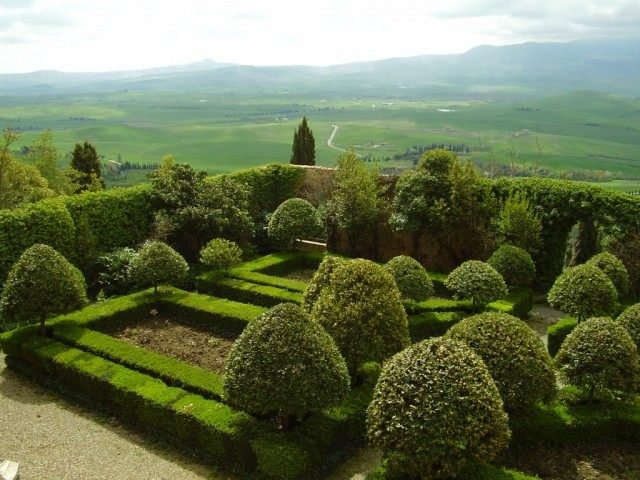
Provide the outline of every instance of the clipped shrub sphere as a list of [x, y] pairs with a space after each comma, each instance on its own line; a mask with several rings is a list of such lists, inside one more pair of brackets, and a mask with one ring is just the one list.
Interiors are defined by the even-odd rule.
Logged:
[[271, 216], [268, 226], [268, 236], [282, 248], [289, 248], [293, 245], [295, 238], [305, 238], [314, 237], [318, 234], [320, 227], [317, 212], [311, 203], [306, 200], [299, 198], [292, 198], [286, 200], [278, 206]]
[[433, 295], [434, 291], [433, 284], [427, 272], [421, 264], [415, 258], [405, 255], [401, 255], [393, 258], [386, 263], [385, 267], [391, 274], [394, 278], [403, 298], [418, 301], [424, 300]]
[[200, 260], [203, 264], [216, 269], [223, 269], [227, 270], [231, 267], [238, 264], [242, 261], [242, 250], [235, 242], [221, 238], [214, 238], [200, 251]]
[[248, 325], [232, 346], [226, 364], [223, 378], [225, 397], [228, 402], [242, 409], [255, 414], [301, 417], [310, 412], [316, 411], [338, 402], [347, 394], [349, 387], [349, 376], [345, 362], [332, 339], [318, 323], [310, 319], [309, 314], [297, 305], [286, 303], [273, 307]]
[[599, 268], [592, 264], [588, 263], [565, 269], [556, 280], [548, 294], [548, 301], [551, 306], [560, 310], [581, 320], [590, 316], [603, 315], [610, 315], [614, 311], [617, 298], [617, 292], [612, 282]]
[[323, 288], [329, 285], [330, 278], [336, 268], [350, 260], [341, 257], [330, 255], [326, 255], [323, 259], [308, 285], [303, 296], [303, 305], [306, 310], [311, 311]]
[[464, 319], [449, 330], [446, 337], [464, 342], [482, 358], [497, 386], [507, 411], [516, 411], [528, 408], [541, 401], [550, 402], [556, 394], [556, 382], [552, 360], [537, 333], [521, 320], [508, 314], [487, 312]]
[[409, 478], [441, 479], [453, 477], [472, 462], [490, 462], [508, 443], [510, 434], [503, 404], [495, 384], [482, 360], [464, 343], [446, 338], [424, 340], [397, 354], [385, 363], [367, 411], [367, 426], [370, 443], [381, 449], [389, 467], [394, 473], [403, 473]]
[[619, 296], [622, 297], [627, 294], [629, 287], [629, 276], [626, 268], [622, 261], [610, 253], [606, 252], [595, 255], [586, 262], [601, 269], [605, 274], [610, 279], [617, 291]]
[[585, 388], [588, 392], [590, 399], [595, 394], [604, 390], [612, 390], [624, 392], [633, 392], [637, 384], [638, 368], [639, 357], [637, 348], [630, 335], [621, 324], [609, 318], [591, 318], [577, 325], [575, 329], [567, 336], [555, 358], [557, 364], [569, 383]]
[[338, 265], [330, 278], [329, 285], [322, 290], [312, 310], [312, 315], [327, 331], [333, 338], [346, 361], [351, 375], [355, 376], [361, 364], [367, 361], [382, 361], [409, 345], [408, 321], [399, 291], [392, 276], [381, 266], [371, 261], [362, 259], [355, 259]]
[[508, 293], [507, 287], [501, 275], [490, 265], [484, 262], [473, 260], [465, 262], [451, 272], [445, 280], [445, 285], [457, 298], [467, 298], [472, 299], [474, 307], [478, 309], [495, 300], [505, 297]]
[[623, 311], [617, 319], [617, 320], [627, 331], [638, 348], [640, 349], [640, 303], [636, 303]]
[[64, 256], [48, 245], [40, 244], [35, 244], [23, 252], [10, 271], [0, 298], [0, 310], [3, 326], [7, 328], [33, 323], [39, 321], [43, 323], [48, 315], [65, 313], [79, 308], [87, 304], [86, 283], [82, 273], [67, 260]]
[[529, 287], [533, 282], [536, 272], [535, 266], [530, 254], [524, 249], [511, 245], [506, 244], [500, 246], [491, 256], [487, 261], [497, 272], [501, 274], [506, 284], [512, 287]]
[[157, 291], [157, 286], [161, 284], [169, 284], [173, 285], [180, 284], [188, 272], [188, 264], [181, 255], [168, 245], [159, 241], [147, 241], [140, 249], [138, 253], [131, 261], [129, 267], [129, 274], [138, 286], [143, 287], [154, 286]]

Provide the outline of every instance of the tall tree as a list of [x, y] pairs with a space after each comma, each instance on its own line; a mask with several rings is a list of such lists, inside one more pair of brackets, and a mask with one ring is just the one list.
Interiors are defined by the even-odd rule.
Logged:
[[315, 165], [315, 140], [312, 132], [308, 126], [307, 120], [305, 116], [298, 128], [294, 133], [292, 148], [291, 164], [302, 165]]
[[72, 194], [75, 190], [75, 186], [72, 181], [72, 173], [59, 167], [62, 156], [58, 149], [54, 146], [52, 134], [51, 130], [47, 130], [35, 138], [29, 150], [29, 156], [32, 163], [47, 181], [49, 188], [59, 195]]
[[75, 147], [72, 153], [72, 157], [71, 164], [72, 168], [78, 172], [74, 181], [78, 186], [76, 189], [76, 193], [88, 190], [104, 189], [104, 182], [102, 178], [100, 162], [95, 147], [86, 140], [83, 145], [76, 143]]

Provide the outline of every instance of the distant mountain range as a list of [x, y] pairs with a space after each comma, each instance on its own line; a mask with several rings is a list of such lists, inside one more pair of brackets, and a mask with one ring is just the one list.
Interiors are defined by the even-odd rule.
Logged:
[[449, 98], [506, 96], [519, 97], [579, 90], [595, 90], [630, 96], [640, 96], [640, 37], [620, 39], [599, 39], [581, 40], [565, 43], [529, 43], [505, 46], [479, 46], [463, 54], [449, 55], [430, 55], [337, 65], [328, 67], [290, 66], [261, 67], [219, 63], [208, 60], [187, 65], [132, 71], [97, 73], [68, 73], [53, 71], [0, 75], [0, 95], [53, 95], [84, 92], [103, 93], [122, 91], [155, 91], [178, 92], [186, 91], [227, 94], [274, 94], [291, 93], [326, 97], [349, 96], [383, 96], [408, 98], [422, 96]]

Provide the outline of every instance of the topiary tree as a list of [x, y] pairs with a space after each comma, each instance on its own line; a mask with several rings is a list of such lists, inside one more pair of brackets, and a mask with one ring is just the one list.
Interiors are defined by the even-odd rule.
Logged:
[[640, 303], [636, 303], [623, 311], [617, 319], [617, 320], [627, 331], [638, 348], [640, 350]]
[[487, 312], [467, 318], [455, 325], [447, 332], [446, 337], [464, 342], [482, 358], [497, 386], [507, 411], [519, 411], [533, 406], [540, 401], [550, 402], [556, 394], [556, 380], [552, 361], [542, 341], [532, 329], [520, 319], [504, 313]]
[[326, 255], [323, 259], [308, 285], [303, 296], [303, 307], [310, 313], [322, 290], [329, 285], [331, 275], [337, 267], [349, 261], [348, 259], [332, 255]]
[[434, 291], [433, 284], [427, 272], [421, 264], [415, 258], [405, 255], [401, 255], [393, 258], [386, 263], [385, 267], [394, 278], [403, 298], [409, 299], [417, 301], [423, 300], [433, 295]]
[[505, 282], [508, 286], [523, 287], [529, 287], [534, 280], [536, 271], [535, 266], [530, 254], [524, 249], [511, 245], [504, 244], [500, 246], [491, 256], [487, 261], [497, 272], [501, 274]]
[[106, 296], [130, 293], [134, 287], [132, 280], [128, 273], [129, 266], [132, 260], [138, 253], [132, 248], [125, 247], [116, 249], [99, 257], [97, 263], [97, 267], [98, 273], [96, 282], [98, 287]]
[[639, 363], [638, 350], [631, 337], [622, 325], [609, 318], [592, 318], [577, 325], [575, 329], [567, 336], [555, 358], [557, 364], [568, 382], [586, 389], [588, 393], [588, 401], [592, 400], [596, 394], [611, 390], [629, 393], [633, 392], [638, 385]]
[[312, 317], [318, 321], [333, 338], [345, 359], [351, 375], [355, 378], [361, 364], [367, 361], [376, 361], [380, 362], [409, 345], [408, 319], [403, 306], [400, 293], [391, 275], [381, 266], [371, 261], [362, 259], [355, 259], [337, 266], [330, 278], [329, 285], [322, 290], [312, 310]]
[[507, 198], [500, 213], [497, 223], [498, 231], [502, 241], [523, 249], [530, 253], [536, 253], [542, 245], [542, 223], [540, 218], [534, 211], [528, 199], [521, 192]]
[[621, 260], [620, 260], [612, 254], [607, 252], [603, 252], [590, 258], [587, 263], [591, 264], [601, 269], [610, 279], [617, 291], [619, 297], [623, 297], [628, 293], [629, 287], [629, 276], [626, 268]]
[[36, 321], [40, 321], [40, 333], [44, 335], [45, 321], [49, 315], [63, 313], [80, 308], [87, 303], [86, 284], [82, 273], [53, 248], [47, 245], [35, 244], [24, 251], [9, 272], [0, 301], [0, 311], [5, 327], [29, 324]]
[[471, 298], [473, 302], [473, 306], [474, 310], [478, 310], [484, 307], [489, 302], [494, 301], [507, 295], [508, 291], [503, 278], [491, 265], [477, 260], [470, 260], [465, 262], [452, 271], [447, 277], [445, 281], [445, 285], [457, 298]]
[[599, 268], [592, 264], [583, 264], [573, 267], [567, 268], [556, 280], [549, 292], [547, 299], [551, 306], [577, 318], [579, 322], [590, 316], [599, 315], [609, 315], [613, 313], [617, 299], [617, 292], [612, 282]]
[[200, 252], [200, 260], [203, 264], [215, 269], [219, 269], [223, 268], [228, 275], [229, 268], [242, 262], [242, 250], [235, 242], [221, 238], [214, 238]]
[[292, 420], [339, 402], [349, 391], [349, 376], [345, 362], [332, 339], [321, 326], [310, 318], [307, 312], [297, 305], [286, 303], [275, 306], [250, 323], [234, 343], [227, 359], [223, 380], [225, 399], [230, 403], [251, 413], [261, 415], [277, 415], [285, 428], [292, 425]]
[[381, 449], [391, 472], [404, 474], [403, 478], [445, 479], [454, 477], [469, 464], [489, 462], [501, 450], [507, 446], [510, 435], [507, 418], [498, 390], [482, 360], [464, 343], [449, 339], [439, 338], [422, 341], [404, 350], [385, 363], [367, 411], [367, 426], [370, 443]]
[[281, 203], [271, 216], [268, 226], [268, 236], [277, 243], [280, 248], [287, 249], [292, 247], [296, 238], [305, 237], [314, 237], [319, 234], [320, 226], [316, 209], [310, 202], [301, 198], [291, 198]]
[[181, 255], [165, 243], [158, 241], [148, 241], [142, 247], [130, 263], [129, 268], [129, 275], [139, 286], [143, 287], [154, 286], [154, 295], [157, 295], [157, 289], [159, 284], [167, 283], [170, 284], [178, 284], [183, 280], [187, 273], [189, 268], [187, 263]]

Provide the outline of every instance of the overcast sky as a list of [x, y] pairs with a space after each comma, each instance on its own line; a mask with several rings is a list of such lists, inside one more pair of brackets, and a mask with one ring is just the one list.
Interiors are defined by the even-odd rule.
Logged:
[[501, 45], [531, 41], [562, 41], [595, 36], [627, 36], [640, 34], [640, 0], [357, 0], [292, 1], [288, 0], [183, 0], [170, 2], [163, 0], [0, 0], [0, 73], [23, 72], [46, 69], [69, 71], [93, 71], [126, 70], [188, 63], [206, 59], [227, 62], [257, 65], [301, 64], [324, 65], [424, 54], [461, 53], [479, 44]]

